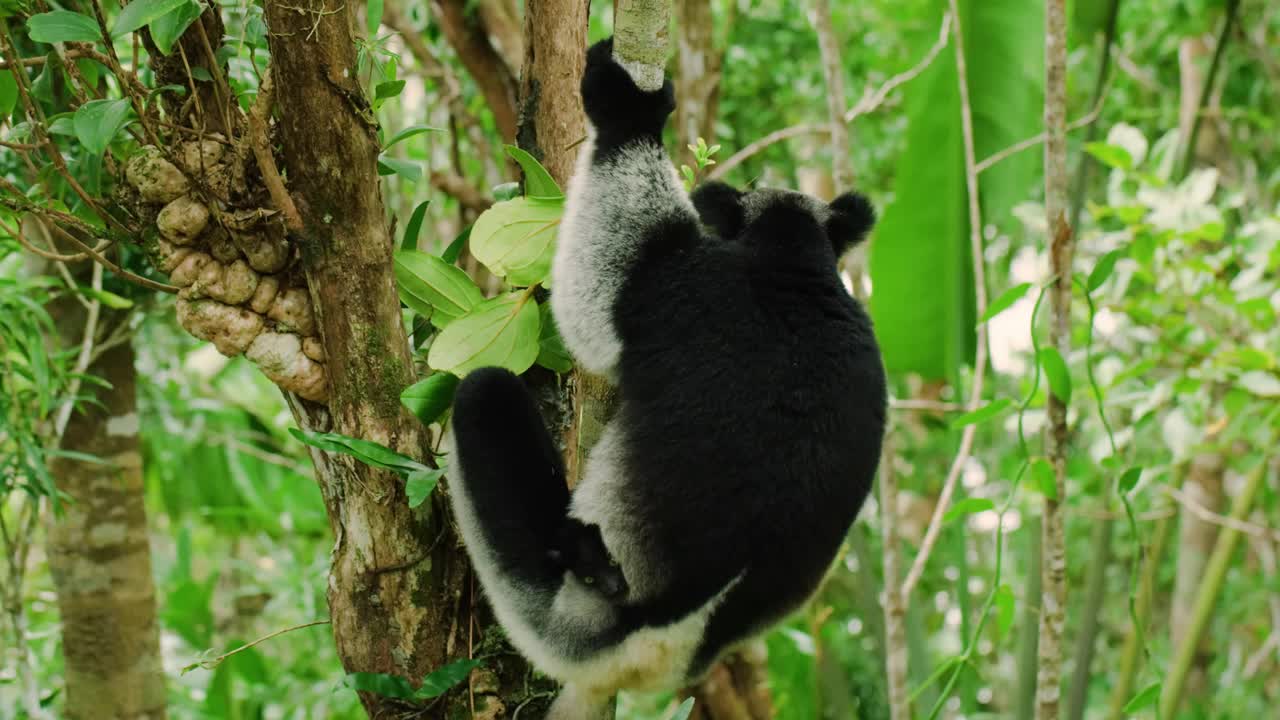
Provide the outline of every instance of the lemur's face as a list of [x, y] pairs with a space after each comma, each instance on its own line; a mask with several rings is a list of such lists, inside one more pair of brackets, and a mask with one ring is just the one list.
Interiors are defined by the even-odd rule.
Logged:
[[790, 190], [771, 188], [759, 188], [744, 192], [717, 180], [700, 184], [693, 192], [691, 198], [703, 224], [714, 234], [724, 239], [735, 239], [749, 232], [754, 225], [770, 215], [772, 210], [785, 209], [794, 217], [797, 211], [807, 216], [825, 235], [837, 256], [862, 237], [874, 222], [874, 212], [867, 200], [857, 193], [845, 193], [828, 203], [808, 194]]

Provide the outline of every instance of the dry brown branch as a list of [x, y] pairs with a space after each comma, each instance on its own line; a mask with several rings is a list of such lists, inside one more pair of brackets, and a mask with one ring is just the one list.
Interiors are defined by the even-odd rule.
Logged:
[[272, 73], [269, 67], [260, 86], [257, 97], [248, 115], [248, 135], [249, 143], [264, 183], [276, 209], [282, 213], [287, 227], [295, 232], [303, 230], [302, 219], [287, 189], [276, 165], [267, 134], [267, 120], [270, 115], [273, 98]]
[[[893, 90], [923, 73], [947, 43], [950, 31], [950, 13], [944, 13], [941, 23], [938, 38], [922, 58], [910, 69], [892, 77], [873, 91], [868, 86], [859, 101], [844, 114], [844, 121], [849, 124], [858, 117], [872, 112], [882, 105]], [[771, 146], [786, 139], [808, 134], [829, 131], [830, 125], [826, 123], [803, 123], [775, 131], [749, 144], [716, 166], [706, 177], [710, 180], [719, 179], [742, 163]]]
[[1232, 529], [1255, 538], [1280, 543], [1280, 531], [1251, 522], [1234, 518], [1211, 510], [1199, 503], [1185, 492], [1170, 486], [1166, 486], [1162, 490], [1193, 515], [1205, 522]]
[[461, 176], [453, 172], [435, 171], [430, 174], [430, 184], [437, 189], [456, 199], [463, 207], [476, 212], [482, 212], [494, 204], [494, 200], [486, 195], [469, 183]]

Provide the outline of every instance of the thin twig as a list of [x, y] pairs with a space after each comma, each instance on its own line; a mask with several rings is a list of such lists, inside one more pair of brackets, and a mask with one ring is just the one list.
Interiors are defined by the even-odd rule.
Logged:
[[[894, 76], [874, 90], [867, 88], [858, 102], [845, 113], [844, 121], [849, 124], [858, 117], [878, 109], [894, 89], [920, 75], [932, 62], [946, 44], [949, 36], [951, 15], [944, 12], [937, 40], [916, 65], [904, 72]], [[708, 180], [718, 180], [742, 163], [771, 146], [790, 138], [810, 134], [830, 131], [830, 123], [803, 123], [774, 131], [747, 145], [724, 161], [716, 165], [707, 175]]]
[[[971, 103], [966, 71], [963, 33], [955, 0], [950, 0], [950, 15], [955, 18], [954, 48], [961, 108], [961, 120], [965, 167], [971, 261], [973, 266], [976, 312], [979, 317], [985, 315], [987, 303], [979, 189]], [[972, 451], [977, 425], [969, 424], [963, 430], [959, 448], [949, 470], [928, 528], [912, 566], [902, 586], [901, 593], [907, 599], [918, 582], [942, 528], [943, 522], [959, 479]], [[973, 380], [966, 406], [967, 411], [975, 410], [982, 398], [987, 364], [987, 323], [978, 324]]]
[[[979, 174], [1014, 155], [1044, 143], [1047, 138], [1046, 133], [1042, 132], [1034, 136], [1021, 141], [994, 153], [976, 164], [976, 169]], [[1077, 130], [1093, 123], [1099, 116], [1106, 99], [1108, 92], [1104, 91], [1097, 96], [1095, 104], [1087, 114], [1067, 124], [1066, 128], [1068, 132]], [[1107, 84], [1108, 90], [1111, 84], [1110, 79]]]
[[71, 379], [66, 393], [67, 398], [59, 410], [55, 420], [53, 446], [60, 446], [64, 434], [72, 412], [76, 404], [75, 399], [79, 391], [83, 376], [90, 364], [101, 310], [101, 301], [96, 297], [102, 288], [103, 265], [95, 263], [92, 267], [91, 287], [95, 292], [95, 296], [89, 303], [83, 336], [76, 362], [70, 375]]
[[163, 283], [157, 282], [135, 274], [117, 265], [71, 234], [54, 223], [50, 223], [50, 227], [64, 239], [74, 244], [95, 261], [105, 266], [121, 278], [150, 289], [176, 294], [181, 288]]
[[313, 621], [278, 630], [261, 637], [230, 651], [211, 659], [201, 661], [185, 666], [181, 672], [185, 673], [196, 668], [213, 669], [228, 658], [268, 640], [283, 634], [313, 626], [331, 624], [331, 619]]
[[256, 100], [248, 115], [248, 134], [251, 148], [265, 184], [276, 208], [282, 213], [287, 227], [296, 232], [301, 231], [304, 226], [302, 218], [287, 189], [279, 172], [270, 147], [266, 129], [267, 118], [269, 118], [273, 96], [273, 70], [269, 68], [260, 87]]
[[1182, 491], [1173, 487], [1165, 486], [1163, 490], [1193, 515], [1205, 522], [1232, 529], [1250, 536], [1275, 542], [1280, 542], [1280, 531], [1247, 521], [1238, 519], [1212, 511], [1202, 505]]

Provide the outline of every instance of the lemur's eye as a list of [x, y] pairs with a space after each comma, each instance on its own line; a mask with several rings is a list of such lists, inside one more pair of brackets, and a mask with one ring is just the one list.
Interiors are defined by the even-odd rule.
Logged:
[[583, 579], [584, 583], [588, 585], [593, 585], [596, 579], [592, 576], [584, 576]]

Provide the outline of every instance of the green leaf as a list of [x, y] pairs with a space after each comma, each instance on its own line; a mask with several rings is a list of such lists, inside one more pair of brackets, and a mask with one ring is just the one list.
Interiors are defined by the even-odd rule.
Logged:
[[410, 217], [410, 219], [405, 228], [401, 243], [401, 248], [407, 250], [417, 250], [419, 233], [430, 201], [426, 200], [417, 205]]
[[471, 232], [473, 226], [470, 225], [460, 233], [450, 244], [440, 256], [446, 263], [455, 264], [460, 256], [462, 249], [469, 239]]
[[1015, 598], [1011, 587], [1007, 584], [1002, 584], [997, 590], [994, 600], [997, 612], [996, 616], [998, 636], [1005, 637], [1013, 625], [1015, 606]]
[[992, 500], [985, 498], [965, 498], [955, 503], [948, 512], [944, 515], [943, 522], [948, 523], [958, 518], [989, 510], [993, 510], [995, 506]]
[[480, 660], [472, 659], [454, 661], [435, 670], [423, 679], [422, 685], [415, 693], [415, 698], [421, 700], [438, 697], [466, 679], [471, 671], [482, 664]]
[[289, 433], [303, 443], [326, 451], [350, 455], [369, 465], [405, 474], [421, 471], [431, 471], [432, 469], [413, 459], [377, 443], [334, 433], [320, 433], [290, 428]]
[[425, 426], [436, 421], [451, 405], [459, 381], [458, 377], [450, 373], [436, 373], [404, 389], [400, 397], [402, 402]]
[[383, 154], [378, 157], [378, 175], [385, 176], [396, 174], [400, 175], [410, 182], [416, 183], [421, 180], [423, 171], [420, 163], [395, 158]]
[[400, 677], [382, 673], [359, 672], [346, 675], [343, 682], [345, 686], [353, 690], [373, 693], [385, 697], [404, 699], [414, 699], [414, 690], [408, 681]]
[[496, 201], [505, 201], [521, 196], [520, 190], [520, 186], [518, 182], [506, 182], [493, 187], [492, 192]]
[[367, 32], [370, 37], [376, 36], [378, 28], [381, 24], [384, 12], [384, 4], [383, 0], [369, 0], [366, 6]]
[[[31, 16], [28, 21], [28, 35], [31, 40], [44, 43], [69, 42], [94, 42], [101, 39], [98, 25], [94, 19], [82, 14], [64, 10], [58, 10]], [[6, 71], [6, 75], [12, 74]]]
[[480, 215], [473, 227], [470, 238], [470, 252], [492, 272], [507, 279], [514, 286], [524, 286], [545, 283], [550, 272], [558, 226], [563, 213], [564, 200], [525, 197], [497, 203]]
[[130, 300], [112, 292], [104, 290], [97, 290], [91, 287], [85, 286], [75, 288], [77, 292], [99, 301], [104, 305], [110, 308], [117, 309], [127, 309], [133, 307], [133, 302]]
[[395, 80], [386, 82], [378, 83], [375, 87], [375, 100], [383, 100], [398, 96], [403, 90], [406, 84], [405, 80]]
[[573, 360], [562, 339], [558, 332], [550, 305], [543, 303], [539, 308], [541, 327], [539, 339], [539, 352], [536, 360], [537, 364], [559, 373], [566, 373], [571, 371], [573, 367]]
[[950, 422], [950, 426], [954, 429], [963, 427], [967, 425], [983, 422], [997, 416], [1013, 404], [1009, 398], [1000, 398], [980, 408], [957, 417]]
[[420, 470], [409, 473], [406, 480], [406, 495], [409, 508], [415, 508], [422, 504], [436, 487], [444, 473], [444, 469], [434, 469]]
[[1162, 681], [1157, 681], [1143, 689], [1127, 702], [1123, 709], [1124, 713], [1135, 713], [1138, 711], [1155, 705], [1162, 692]]
[[1128, 170], [1133, 168], [1133, 159], [1129, 151], [1122, 147], [1101, 142], [1093, 142], [1085, 144], [1084, 150], [1103, 164], [1116, 169]]
[[983, 314], [978, 320], [977, 324], [980, 325], [990, 320], [1009, 308], [1025, 295], [1032, 285], [1031, 283], [1022, 283], [1007, 290], [990, 303]]
[[1033, 483], [1033, 488], [1049, 499], [1057, 499], [1057, 491], [1056, 474], [1052, 465], [1046, 458], [1041, 457], [1033, 460], [1029, 468]]
[[505, 149], [508, 155], [520, 165], [524, 173], [524, 179], [525, 195], [531, 197], [556, 198], [563, 198], [563, 193], [548, 171], [529, 153], [513, 145], [504, 145]]
[[1114, 250], [1107, 253], [1100, 258], [1089, 275], [1087, 281], [1086, 286], [1089, 293], [1091, 293], [1098, 289], [1110, 277], [1114, 270], [1117, 261], [1122, 254], [1121, 250]]
[[76, 136], [92, 154], [101, 155], [120, 130], [127, 122], [130, 109], [129, 101], [123, 98], [112, 100], [93, 100], [83, 104], [74, 114], [73, 125]]
[[122, 8], [112, 28], [111, 33], [114, 37], [135, 31], [178, 8], [190, 0], [133, 0]]
[[208, 69], [202, 66], [196, 66], [191, 68], [190, 76], [194, 79], [203, 82], [212, 82], [213, 78]]
[[[870, 308], [887, 368], [892, 372], [915, 372], [929, 379], [955, 380], [961, 367], [974, 361], [977, 318], [968, 225], [964, 154], [954, 53], [948, 46], [921, 75], [904, 86], [907, 127], [894, 173], [894, 199], [886, 209], [870, 251], [869, 266], [873, 287]], [[1012, 0], [957, 0], [965, 31], [965, 48], [977, 158], [985, 158], [1041, 131], [1043, 68], [1043, 4]], [[1039, 177], [1040, 153], [1024, 152], [1010, 157], [984, 171], [979, 191], [984, 222], [1003, 228], [1016, 228], [1011, 212]], [[918, 57], [937, 40], [936, 24], [921, 28], [912, 56]], [[926, 3], [928, 17], [940, 18], [948, 6], [947, 0]]]
[[684, 700], [673, 712], [667, 720], [686, 720], [690, 717], [694, 707], [694, 697], [689, 697]]
[[1126, 493], [1132, 491], [1140, 480], [1143, 469], [1140, 465], [1128, 469], [1124, 472], [1119, 481], [1118, 486], [1121, 493]]
[[432, 324], [442, 329], [477, 306], [484, 300], [483, 293], [463, 270], [433, 255], [415, 250], [401, 250], [395, 254], [394, 265], [401, 300], [408, 306], [426, 317], [430, 317]]
[[428, 354], [428, 363], [433, 369], [446, 371], [461, 375], [483, 366], [500, 366], [519, 374], [528, 369], [536, 359], [539, 350], [538, 339], [540, 327], [537, 304], [517, 292], [487, 300], [442, 330], [433, 343]]
[[1070, 402], [1072, 391], [1071, 377], [1065, 362], [1058, 350], [1053, 347], [1047, 346], [1041, 348], [1039, 352], [1040, 363], [1045, 372], [1052, 394], [1056, 397], [1065, 405]]
[[18, 95], [16, 80], [11, 72], [2, 72], [0, 75], [0, 122], [6, 120], [12, 112], [17, 103]]
[[153, 40], [162, 54], [167, 55], [172, 51], [174, 44], [194, 21], [200, 17], [204, 10], [204, 6], [194, 0], [186, 0], [174, 10], [160, 17], [151, 22], [149, 29]]
[[[386, 143], [385, 148], [389, 148], [398, 143], [420, 134], [428, 132], [439, 132], [440, 129], [421, 124], [415, 124], [402, 129], [398, 132]], [[403, 87], [405, 81], [396, 81]]]

